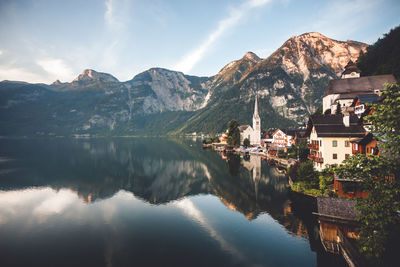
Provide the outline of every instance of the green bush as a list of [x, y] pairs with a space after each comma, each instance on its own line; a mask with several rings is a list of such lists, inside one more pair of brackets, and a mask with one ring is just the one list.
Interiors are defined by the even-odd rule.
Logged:
[[246, 147], [250, 146], [250, 140], [247, 138], [246, 137], [243, 141], [243, 145]]

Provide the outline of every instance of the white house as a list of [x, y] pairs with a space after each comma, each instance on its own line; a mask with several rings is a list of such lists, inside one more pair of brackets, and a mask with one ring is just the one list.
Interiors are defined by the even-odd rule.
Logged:
[[258, 113], [258, 100], [256, 95], [255, 100], [255, 104], [253, 118], [253, 128], [249, 125], [243, 125], [239, 126], [240, 134], [240, 142], [242, 145], [245, 138], [249, 139], [250, 143], [250, 145], [260, 145], [261, 143], [261, 122], [260, 117]]
[[340, 164], [352, 154], [352, 149], [351, 142], [356, 139], [362, 138], [365, 134], [365, 131], [356, 115], [349, 116], [337, 115], [312, 115], [309, 119], [306, 132], [306, 136], [308, 137], [308, 145], [310, 152], [308, 158], [314, 162], [314, 167], [319, 171], [323, 170], [327, 165]]
[[329, 81], [328, 86], [323, 97], [323, 114], [326, 110], [331, 109], [331, 114], [335, 114], [338, 102], [342, 109], [350, 106], [355, 96], [365, 94], [378, 94], [384, 90], [384, 84], [387, 83], [392, 84], [397, 82], [393, 75], [381, 75], [360, 77], [360, 72], [352, 62], [349, 62], [341, 76], [341, 79], [334, 79]]

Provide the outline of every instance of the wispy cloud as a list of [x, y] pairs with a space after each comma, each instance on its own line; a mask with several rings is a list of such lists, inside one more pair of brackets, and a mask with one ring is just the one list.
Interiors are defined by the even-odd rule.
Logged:
[[2, 52], [4, 51], [0, 50], [0, 56], [4, 53]]
[[272, 0], [247, 0], [237, 7], [230, 10], [229, 16], [219, 21], [217, 26], [215, 30], [211, 32], [205, 40], [201, 44], [184, 56], [182, 60], [173, 68], [183, 72], [188, 72], [203, 58], [205, 54], [212, 46], [225, 32], [233, 27], [238, 24], [241, 19], [248, 13], [255, 8], [260, 7], [266, 4]]
[[116, 0], [106, 0], [105, 2], [106, 10], [104, 16], [105, 21], [107, 25], [108, 26], [114, 29], [121, 29], [123, 25], [116, 15], [116, 10], [115, 4], [116, 6]]
[[49, 74], [50, 77], [54, 77], [54, 79], [59, 79], [63, 81], [69, 81], [73, 79], [74, 78], [74, 74], [73, 72], [62, 59], [52, 58], [46, 58], [48, 59], [44, 59], [38, 60], [36, 61], [37, 65], [38, 65]]
[[130, 30], [132, 26], [131, 24], [132, 18], [131, 1], [125, 0], [106, 0], [104, 4], [105, 4], [106, 10], [105, 8], [104, 18], [106, 29], [107, 36], [102, 46], [102, 57], [100, 61], [99, 66], [108, 71], [114, 71], [118, 66], [118, 62], [122, 53], [121, 54], [121, 49], [122, 49], [127, 37], [131, 34]]
[[185, 198], [185, 199], [175, 202], [174, 205], [182, 210], [187, 216], [191, 218], [204, 228], [204, 230], [214, 239], [218, 242], [222, 249], [223, 249], [231, 254], [241, 261], [248, 263], [241, 251], [235, 247], [215, 230], [213, 226], [209, 224], [209, 223], [204, 215], [194, 204], [190, 199]]

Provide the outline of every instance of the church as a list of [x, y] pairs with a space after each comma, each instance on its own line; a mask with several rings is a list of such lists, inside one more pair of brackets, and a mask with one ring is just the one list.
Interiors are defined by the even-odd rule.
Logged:
[[260, 145], [261, 141], [261, 122], [260, 117], [258, 113], [258, 100], [256, 95], [255, 97], [255, 104], [253, 118], [253, 128], [249, 125], [243, 125], [239, 126], [240, 134], [240, 144], [243, 144], [244, 139], [246, 139], [246, 138], [250, 140], [250, 145]]

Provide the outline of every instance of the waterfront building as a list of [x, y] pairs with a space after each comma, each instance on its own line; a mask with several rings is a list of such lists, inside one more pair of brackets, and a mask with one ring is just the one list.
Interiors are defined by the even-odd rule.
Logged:
[[314, 162], [314, 167], [319, 171], [323, 170], [327, 165], [340, 164], [352, 154], [352, 149], [351, 142], [355, 139], [364, 137], [365, 131], [356, 115], [330, 115], [314, 115], [310, 116], [305, 136], [306, 135], [309, 141], [308, 144], [310, 151], [308, 158]]
[[257, 146], [261, 144], [261, 120], [258, 111], [258, 100], [256, 95], [255, 98], [255, 103], [253, 117], [253, 128], [249, 125], [243, 125], [239, 126], [240, 136], [240, 142], [242, 145], [245, 138], [249, 139], [250, 143], [250, 145], [254, 145]]

